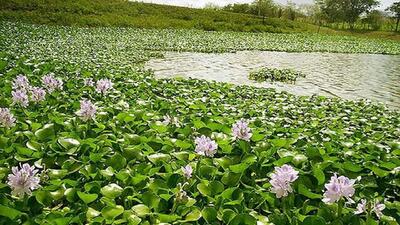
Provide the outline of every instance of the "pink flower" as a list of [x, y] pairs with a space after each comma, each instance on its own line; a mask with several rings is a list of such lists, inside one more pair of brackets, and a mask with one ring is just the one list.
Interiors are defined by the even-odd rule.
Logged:
[[171, 117], [170, 115], [167, 115], [163, 116], [164, 121], [163, 119], [162, 123], [165, 125], [173, 124], [174, 125], [177, 127], [180, 127], [179, 119], [176, 117]]
[[376, 201], [374, 204], [373, 208], [372, 209], [372, 210], [377, 216], [379, 220], [383, 215], [382, 211], [386, 208], [384, 204], [380, 204], [379, 201]]
[[242, 119], [238, 121], [232, 126], [232, 132], [235, 139], [241, 139], [247, 141], [249, 141], [252, 135], [251, 130], [248, 126], [248, 122], [243, 119]]
[[31, 192], [39, 187], [40, 178], [35, 174], [39, 171], [35, 169], [35, 166], [30, 166], [30, 165], [26, 163], [21, 166], [20, 164], [20, 170], [18, 170], [18, 167], [12, 167], [12, 174], [8, 174], [8, 183], [7, 183], [12, 189], [12, 194], [16, 196], [24, 196], [24, 194], [32, 195], [31, 194]]
[[12, 86], [14, 90], [18, 89], [29, 90], [30, 86], [29, 81], [27, 77], [23, 75], [19, 75], [13, 80], [12, 85]]
[[3, 127], [9, 128], [15, 126], [15, 122], [16, 120], [8, 108], [0, 108], [0, 125]]
[[95, 116], [97, 109], [95, 105], [89, 100], [82, 100], [80, 103], [80, 109], [77, 114], [81, 117], [82, 120], [86, 122], [87, 121], [95, 118]]
[[84, 86], [93, 87], [94, 86], [94, 82], [92, 78], [85, 78], [84, 81]]
[[97, 81], [96, 86], [96, 91], [99, 93], [105, 94], [109, 92], [108, 91], [112, 88], [113, 84], [109, 79], [99, 79], [101, 80]]
[[56, 78], [52, 75], [54, 74], [49, 74], [42, 77], [42, 82], [49, 93], [51, 93], [56, 90], [61, 90], [63, 87], [63, 82], [60, 78]]
[[210, 138], [203, 135], [201, 137], [197, 137], [195, 140], [196, 147], [195, 150], [198, 154], [203, 155], [210, 157], [213, 157], [217, 150], [218, 146], [215, 141], [211, 140]]
[[342, 197], [346, 198], [350, 203], [355, 202], [350, 198], [354, 195], [355, 191], [355, 190], [353, 186], [356, 180], [353, 180], [348, 178], [344, 176], [337, 177], [336, 173], [331, 178], [330, 182], [327, 184], [325, 184], [326, 191], [325, 191], [323, 200], [322, 201], [328, 204], [330, 204], [339, 201]]
[[358, 203], [356, 210], [356, 211], [353, 213], [357, 215], [360, 214], [365, 213], [367, 210], [367, 201], [365, 199], [361, 199], [361, 203]]
[[28, 106], [29, 102], [28, 96], [25, 90], [21, 89], [13, 91], [12, 92], [12, 99], [14, 103], [14, 104], [18, 104], [25, 108], [26, 107]]
[[181, 168], [182, 171], [185, 177], [188, 179], [192, 177], [192, 174], [193, 170], [191, 166], [190, 165], [186, 165], [186, 166]]
[[[353, 213], [357, 215], [360, 214], [369, 212], [368, 211], [369, 208], [370, 210], [370, 212], [374, 212], [378, 218], [379, 220], [383, 215], [382, 211], [386, 208], [384, 204], [380, 204], [379, 201], [375, 201], [372, 205], [370, 201], [370, 204], [367, 204], [367, 201], [364, 199], [362, 199], [360, 204], [359, 202], [356, 209], [357, 210]], [[367, 206], [369, 205], [370, 207]], [[371, 208], [372, 206], [372, 210]]]
[[33, 102], [40, 102], [44, 100], [45, 98], [46, 92], [43, 88], [37, 87], [32, 87], [30, 91], [31, 95], [31, 98]]
[[275, 193], [277, 198], [286, 197], [288, 194], [293, 192], [291, 185], [294, 181], [298, 179], [298, 174], [299, 172], [295, 170], [291, 166], [284, 164], [286, 165], [284, 165], [280, 167], [275, 167], [275, 171], [274, 172], [271, 176], [271, 178], [270, 182], [272, 186], [272, 193]]

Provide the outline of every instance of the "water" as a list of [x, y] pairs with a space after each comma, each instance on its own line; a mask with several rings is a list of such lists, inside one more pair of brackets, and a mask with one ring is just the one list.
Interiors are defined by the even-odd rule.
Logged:
[[[146, 64], [146, 68], [154, 69], [157, 78], [167, 78], [177, 76], [219, 81], [242, 85], [251, 85], [259, 87], [275, 88], [282, 91], [287, 91], [299, 95], [314, 95], [334, 96], [349, 99], [361, 99], [365, 98], [386, 104], [390, 107], [400, 109], [400, 56], [388, 55], [366, 54], [311, 53], [298, 53], [251, 51], [243, 51], [235, 53], [212, 54], [206, 53], [189, 53], [167, 52], [164, 59], [152, 59]], [[280, 68], [291, 68], [305, 73], [307, 77], [298, 79], [295, 84], [250, 81], [247, 77], [250, 71], [264, 66]]]

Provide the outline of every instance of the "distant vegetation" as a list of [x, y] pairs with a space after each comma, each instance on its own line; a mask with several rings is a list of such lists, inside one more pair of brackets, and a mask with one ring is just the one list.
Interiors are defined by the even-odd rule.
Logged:
[[375, 8], [380, 4], [377, 0], [361, 0], [357, 1], [345, 0], [340, 1], [336, 0], [315, 0], [315, 4], [301, 5], [297, 5], [290, 3], [286, 6], [277, 5], [273, 0], [254, 0], [253, 3], [238, 3], [225, 6], [221, 9], [226, 11], [256, 15], [264, 18], [283, 18], [291, 20], [295, 20], [312, 23], [322, 26], [338, 29], [365, 30], [375, 30], [398, 31], [398, 26], [400, 18], [400, 1], [396, 2], [384, 11], [380, 11]]
[[[339, 34], [378, 38], [385, 38], [399, 40], [400, 36], [390, 31], [396, 30], [396, 17], [400, 18], [398, 3], [389, 8], [386, 14], [376, 10], [366, 9], [351, 26], [341, 18], [329, 19], [326, 13], [322, 11], [323, 2], [328, 2], [328, 0], [321, 1], [314, 5], [296, 5], [280, 6], [269, 0], [258, 0], [250, 4], [237, 4], [229, 5], [223, 8], [210, 4], [203, 9], [198, 9], [165, 5], [153, 4], [123, 0], [43, 0], [39, 1], [25, 0], [0, 0], [0, 20], [19, 21], [40, 24], [95, 27], [106, 26], [149, 28], [162, 29], [166, 28], [181, 29], [196, 29], [208, 31], [268, 32], [277, 33], [297, 33], [301, 32], [312, 33]], [[389, 11], [392, 17], [387, 16]], [[353, 30], [348, 29], [353, 26]]]
[[131, 26], [143, 28], [192, 28], [210, 31], [234, 31], [257, 32], [276, 32], [274, 33], [286, 32], [316, 31], [317, 27], [313, 25], [276, 18], [263, 19], [255, 15], [243, 14], [221, 11], [198, 9], [134, 2], [130, 2], [123, 0], [71, 0], [67, 1], [61, 0], [44, 0], [40, 1], [20, 0], [0, 0], [0, 19], [17, 20], [42, 24], [74, 25], [81, 26]]

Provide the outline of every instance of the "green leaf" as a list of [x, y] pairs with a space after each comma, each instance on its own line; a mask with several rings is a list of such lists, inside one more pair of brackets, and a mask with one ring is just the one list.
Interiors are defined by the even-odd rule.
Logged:
[[121, 195], [122, 191], [123, 193], [123, 188], [122, 188], [118, 185], [114, 183], [112, 183], [108, 185], [101, 188], [101, 191], [102, 195], [111, 199], [114, 199]]
[[189, 214], [187, 214], [184, 221], [181, 222], [189, 222], [196, 221], [200, 219], [202, 215], [200, 210], [196, 208], [197, 209], [192, 210]]
[[317, 194], [312, 192], [303, 184], [299, 184], [298, 187], [298, 193], [303, 195], [309, 198], [314, 199], [318, 199], [322, 197], [320, 194]]
[[300, 224], [303, 225], [326, 225], [326, 223], [324, 219], [322, 217], [318, 216], [309, 216], [304, 219], [304, 221]]
[[35, 132], [35, 136], [40, 140], [45, 140], [53, 138], [55, 135], [54, 124], [45, 124], [42, 129], [40, 129]]
[[213, 207], [207, 207], [202, 210], [202, 216], [206, 221], [206, 222], [210, 224], [215, 221], [217, 220], [217, 210]]
[[125, 168], [126, 164], [127, 164], [126, 160], [127, 159], [118, 153], [116, 153], [108, 160], [107, 161], [107, 165], [111, 166], [111, 167], [117, 171], [121, 170], [121, 169]]
[[252, 216], [248, 214], [238, 214], [230, 221], [229, 225], [253, 225], [257, 224], [257, 219]]
[[270, 140], [273, 145], [277, 147], [284, 147], [289, 143], [287, 139], [273, 139], [271, 140]]
[[324, 170], [321, 170], [319, 166], [316, 165], [312, 167], [312, 171], [314, 176], [318, 181], [318, 185], [321, 185], [325, 183], [325, 175], [323, 171]]
[[124, 212], [124, 207], [120, 205], [115, 205], [117, 206], [107, 206], [102, 209], [101, 213], [105, 218], [109, 220], [113, 220]]
[[98, 196], [98, 195], [94, 193], [95, 194], [89, 194], [82, 192], [78, 191], [77, 194], [79, 198], [87, 204], [88, 204], [96, 200]]
[[19, 217], [22, 213], [19, 211], [13, 208], [8, 207], [3, 205], [0, 205], [0, 215], [8, 218], [12, 220], [14, 220]]
[[157, 164], [162, 162], [166, 162], [170, 161], [171, 157], [172, 156], [162, 153], [156, 153], [148, 156], [147, 157], [152, 163]]
[[52, 202], [52, 200], [53, 200], [51, 195], [50, 192], [46, 191], [36, 191], [35, 193], [35, 197], [37, 201], [41, 204], [45, 206], [49, 206]]
[[359, 172], [363, 170], [364, 169], [360, 166], [351, 162], [347, 161], [343, 163], [343, 168], [346, 170], [353, 172]]
[[391, 172], [382, 169], [376, 166], [371, 166], [370, 168], [377, 176], [381, 177], [385, 177]]
[[138, 204], [140, 205], [136, 205], [132, 207], [132, 210], [140, 217], [145, 217], [149, 214], [150, 214], [151, 211], [150, 210], [147, 206], [143, 204]]
[[98, 211], [90, 207], [89, 207], [86, 213], [86, 217], [90, 220], [92, 218], [99, 216], [101, 212]]
[[59, 137], [58, 142], [62, 147], [66, 149], [70, 149], [76, 147], [80, 145], [80, 142], [78, 140], [71, 138], [60, 138]]

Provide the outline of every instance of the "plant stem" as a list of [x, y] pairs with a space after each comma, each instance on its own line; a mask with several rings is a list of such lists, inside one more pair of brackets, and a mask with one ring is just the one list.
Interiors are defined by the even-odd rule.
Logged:
[[344, 204], [344, 201], [342, 200], [341, 199], [338, 203], [337, 217], [340, 218], [342, 216], [342, 212]]

